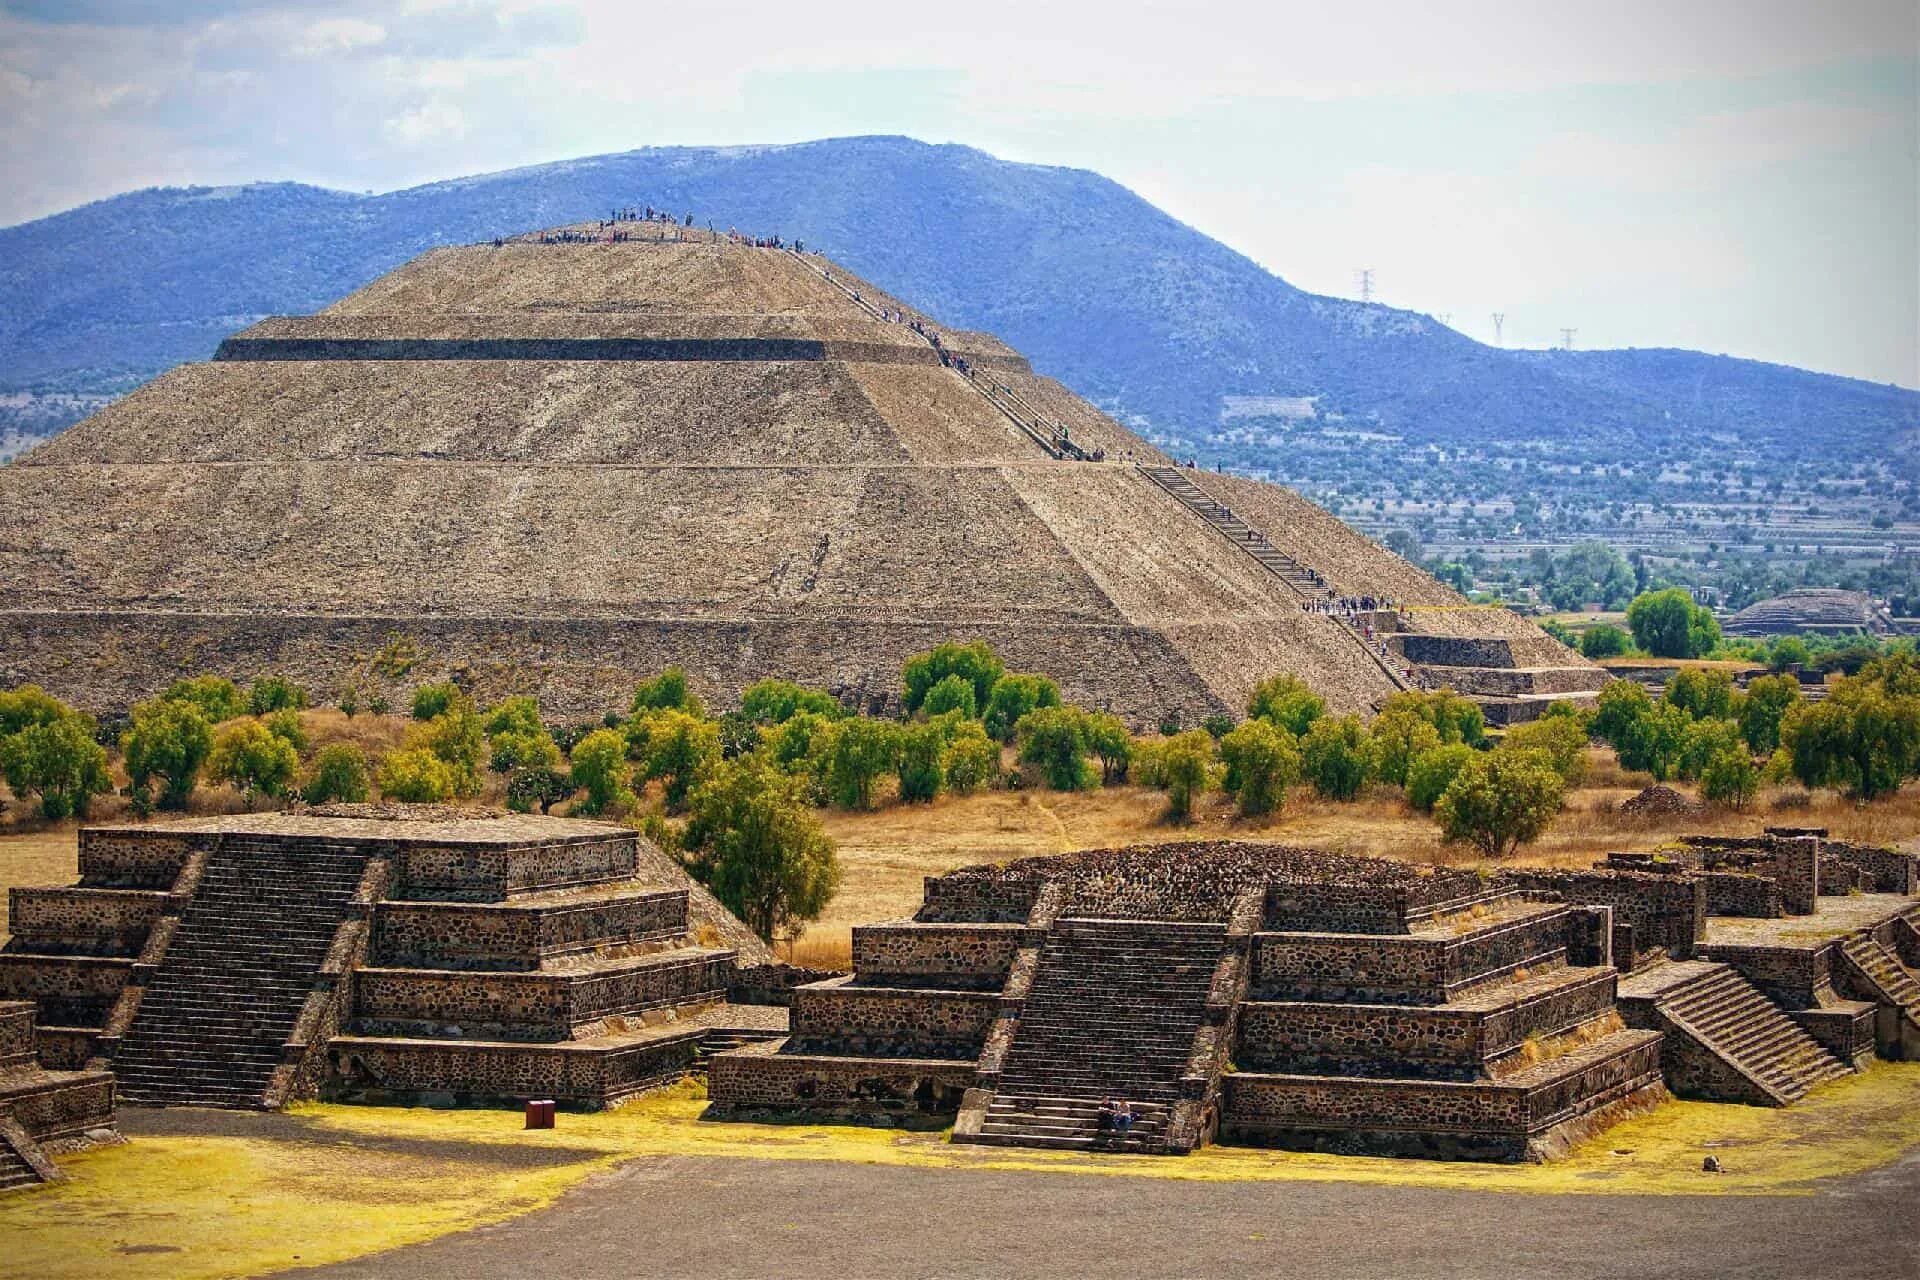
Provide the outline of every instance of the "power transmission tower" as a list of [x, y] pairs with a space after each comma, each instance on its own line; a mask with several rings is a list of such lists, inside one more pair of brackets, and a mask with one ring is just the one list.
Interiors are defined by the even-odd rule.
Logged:
[[1560, 331], [1562, 338], [1562, 348], [1569, 351], [1574, 350], [1574, 336], [1578, 330], [1574, 328], [1563, 327]]
[[1360, 269], [1357, 273], [1357, 277], [1360, 299], [1363, 303], [1371, 303], [1373, 299], [1373, 284], [1374, 272], [1372, 268]]
[[1506, 317], [1505, 313], [1492, 313], [1492, 320], [1495, 330], [1497, 347], [1503, 345], [1503, 326]]

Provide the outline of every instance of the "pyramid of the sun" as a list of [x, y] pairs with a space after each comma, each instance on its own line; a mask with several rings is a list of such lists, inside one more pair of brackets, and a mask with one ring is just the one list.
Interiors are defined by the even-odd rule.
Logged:
[[[285, 671], [327, 695], [397, 635], [421, 656], [409, 679], [457, 675], [483, 694], [537, 691], [556, 714], [595, 714], [620, 705], [636, 674], [679, 662], [720, 703], [768, 674], [813, 681], [872, 706], [896, 690], [901, 659], [945, 639], [989, 639], [1015, 668], [1052, 673], [1069, 696], [1145, 723], [1241, 708], [1253, 683], [1279, 670], [1299, 673], [1339, 708], [1365, 709], [1406, 681], [1410, 664], [1502, 701], [1590, 686], [1592, 672], [1526, 622], [1462, 599], [1284, 488], [1182, 469], [986, 334], [950, 331], [820, 257], [620, 223], [556, 243], [550, 235], [430, 251], [315, 316], [268, 318], [226, 343], [214, 360], [172, 370], [0, 472], [0, 683], [32, 679], [101, 710], [122, 706], [185, 673]], [[1412, 610], [1383, 616], [1371, 646], [1358, 628], [1302, 607], [1324, 595], [1389, 597]]]

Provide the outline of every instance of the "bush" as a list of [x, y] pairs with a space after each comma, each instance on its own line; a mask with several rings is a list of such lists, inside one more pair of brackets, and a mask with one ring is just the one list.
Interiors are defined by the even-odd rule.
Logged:
[[42, 687], [34, 684], [24, 684], [12, 690], [0, 691], [0, 737], [5, 737], [29, 727], [53, 724], [68, 716], [76, 713], [67, 705], [46, 692]]
[[529, 769], [557, 767], [562, 757], [559, 746], [543, 727], [536, 731], [505, 730], [490, 737], [488, 766], [493, 772], [505, 774]]
[[310, 704], [306, 690], [279, 675], [269, 675], [256, 680], [247, 692], [248, 711], [255, 716], [265, 716], [271, 713], [286, 710], [299, 711]]
[[1868, 802], [1898, 789], [1905, 779], [1920, 771], [1920, 696], [1890, 694], [1884, 685], [1865, 676], [1844, 677], [1831, 686], [1825, 701], [1801, 703], [1788, 712], [1781, 729], [1784, 745], [1791, 754], [1794, 774], [1806, 787], [1842, 787], [1851, 797]]
[[222, 677], [209, 675], [175, 681], [161, 695], [160, 700], [186, 703], [198, 708], [211, 726], [248, 714], [247, 702], [233, 681]]
[[438, 803], [449, 799], [456, 793], [454, 771], [428, 748], [403, 748], [388, 754], [381, 763], [378, 773], [378, 783], [383, 799], [412, 803]]
[[523, 695], [507, 697], [485, 713], [482, 723], [483, 731], [489, 738], [506, 733], [529, 735], [548, 733], [535, 698]]
[[721, 764], [691, 793], [690, 816], [683, 840], [687, 870], [761, 937], [796, 936], [803, 923], [818, 918], [839, 886], [840, 870], [835, 848], [806, 803], [799, 783], [754, 754]]
[[1441, 745], [1440, 733], [1428, 720], [1408, 710], [1383, 711], [1375, 720], [1368, 735], [1366, 758], [1368, 772], [1380, 781], [1405, 788], [1412, 761], [1425, 752]]
[[1629, 604], [1626, 618], [1637, 646], [1648, 653], [1665, 658], [1698, 658], [1710, 653], [1720, 641], [1720, 631], [1711, 611], [1695, 603], [1684, 589], [1675, 587], [1640, 595]]
[[[183, 699], [161, 700], [136, 705], [132, 710], [131, 727], [122, 740], [123, 759], [130, 778], [136, 809], [144, 810], [153, 802], [161, 809], [184, 810], [201, 769], [212, 748], [212, 725], [197, 703]], [[157, 802], [149, 801], [149, 784], [157, 776], [163, 783]]]
[[1422, 753], [1413, 760], [1408, 769], [1407, 796], [1409, 804], [1419, 812], [1430, 813], [1439, 799], [1463, 769], [1478, 757], [1478, 752], [1472, 747], [1457, 743], [1438, 746]]
[[1235, 723], [1231, 716], [1215, 713], [1203, 718], [1201, 727], [1218, 742], [1234, 729]]
[[411, 703], [411, 715], [414, 720], [427, 721], [445, 713], [453, 706], [466, 700], [461, 690], [451, 682], [438, 682], [422, 686], [414, 691]]
[[1629, 635], [1619, 628], [1608, 624], [1598, 624], [1589, 627], [1581, 634], [1578, 647], [1581, 654], [1590, 659], [1598, 659], [1621, 656], [1629, 650]]
[[1194, 808], [1209, 786], [1216, 747], [1214, 740], [1205, 730], [1191, 730], [1172, 737], [1159, 744], [1157, 771], [1169, 799], [1167, 815], [1171, 820], [1183, 822], [1189, 820]]
[[409, 729], [403, 744], [410, 750], [428, 750], [448, 766], [451, 779], [452, 794], [464, 797], [477, 795], [481, 788], [482, 765], [486, 758], [486, 744], [481, 721], [470, 700], [458, 695], [443, 711]]
[[1508, 728], [1499, 750], [1538, 750], [1547, 755], [1566, 787], [1576, 787], [1586, 775], [1588, 763], [1588, 737], [1577, 720], [1564, 716], [1549, 716]]
[[703, 774], [717, 764], [722, 755], [718, 725], [681, 710], [667, 709], [642, 713], [627, 726], [628, 755], [639, 763], [638, 778], [661, 781], [667, 810], [676, 813], [684, 810], [689, 792]]
[[1701, 793], [1707, 802], [1735, 810], [1745, 810], [1758, 792], [1759, 772], [1750, 756], [1743, 750], [1723, 751], [1707, 763], [1700, 775]]
[[801, 773], [806, 772], [816, 738], [831, 728], [832, 721], [816, 713], [800, 710], [765, 734], [764, 741], [776, 766], [789, 773]]
[[1429, 692], [1409, 691], [1393, 694], [1383, 704], [1380, 714], [1384, 716], [1413, 715], [1426, 721], [1434, 727], [1442, 744], [1461, 742], [1478, 747], [1485, 739], [1485, 716], [1477, 703], [1449, 689]]
[[1682, 668], [1671, 677], [1663, 693], [1663, 701], [1680, 708], [1696, 719], [1724, 719], [1732, 717], [1734, 696], [1731, 674], [1724, 669]]
[[1787, 714], [1802, 699], [1799, 682], [1789, 675], [1760, 676], [1750, 681], [1740, 704], [1738, 719], [1741, 735], [1755, 755], [1769, 756], [1780, 746], [1781, 726]]
[[1234, 797], [1242, 816], [1257, 817], [1271, 812], [1283, 805], [1286, 789], [1300, 779], [1302, 764], [1301, 755], [1294, 738], [1261, 717], [1244, 722], [1220, 739], [1219, 752], [1227, 768], [1225, 787]]
[[1311, 724], [1325, 713], [1325, 702], [1303, 682], [1291, 675], [1279, 674], [1257, 684], [1248, 706], [1248, 717], [1264, 719], [1297, 738], [1306, 734]]
[[1595, 710], [1588, 726], [1590, 734], [1618, 749], [1642, 717], [1652, 712], [1652, 699], [1643, 685], [1631, 679], [1612, 679], [1603, 685], [1598, 695]]
[[1805, 641], [1794, 635], [1775, 638], [1769, 648], [1767, 662], [1773, 671], [1780, 672], [1790, 667], [1803, 667], [1811, 661], [1812, 655]]
[[1134, 748], [1133, 740], [1124, 722], [1111, 713], [1087, 711], [1083, 714], [1087, 748], [1101, 763], [1101, 781], [1105, 786], [1125, 782], [1129, 774]]
[[96, 739], [96, 722], [29, 685], [9, 693], [0, 693], [0, 775], [19, 799], [37, 794], [42, 815], [51, 820], [87, 816], [92, 797], [111, 788], [106, 753]]
[[1550, 758], [1543, 752], [1528, 750], [1501, 750], [1478, 755], [1463, 766], [1433, 808], [1446, 841], [1471, 843], [1488, 857], [1501, 858], [1543, 833], [1561, 807], [1565, 787]]
[[268, 731], [290, 744], [297, 753], [306, 751], [309, 745], [309, 738], [304, 728], [298, 711], [289, 707], [267, 713], [261, 720]]
[[553, 804], [565, 799], [575, 790], [568, 775], [552, 767], [534, 766], [517, 769], [509, 779], [506, 791], [506, 800], [510, 809], [523, 813], [539, 812], [546, 814]]
[[250, 808], [259, 793], [274, 797], [285, 795], [299, 769], [298, 752], [289, 741], [271, 731], [259, 720], [247, 719], [228, 724], [217, 733], [207, 761], [207, 774], [217, 782], [229, 782], [243, 792]]
[[321, 748], [315, 757], [312, 773], [302, 794], [306, 802], [315, 805], [331, 803], [363, 803], [369, 798], [370, 778], [367, 760], [359, 748], [349, 743], [333, 743]]
[[899, 726], [891, 722], [856, 717], [836, 722], [826, 731], [815, 736], [814, 751], [809, 767], [825, 796], [841, 808], [870, 810], [874, 803], [874, 783], [895, 767], [899, 749]]
[[1323, 717], [1313, 722], [1301, 743], [1302, 775], [1322, 797], [1338, 801], [1347, 801], [1356, 797], [1367, 778], [1366, 734], [1356, 716]]
[[781, 725], [798, 712], [804, 711], [828, 719], [836, 719], [844, 715], [844, 709], [837, 699], [823, 690], [808, 688], [784, 679], [763, 679], [750, 686], [743, 692], [740, 713], [754, 723], [764, 725]]
[[993, 686], [984, 706], [983, 723], [988, 735], [1004, 743], [1012, 742], [1019, 719], [1035, 710], [1061, 707], [1062, 703], [1058, 688], [1052, 680], [1044, 676], [1025, 674], [1008, 674], [1000, 678]]
[[730, 711], [723, 714], [714, 722], [718, 736], [722, 758], [732, 760], [757, 749], [762, 741], [761, 726], [742, 712]]
[[936, 720], [904, 726], [899, 732], [896, 764], [900, 801], [908, 803], [929, 803], [937, 797], [945, 782], [945, 755], [948, 743], [948, 721]]
[[1693, 722], [1684, 732], [1677, 762], [1671, 776], [1688, 780], [1701, 778], [1709, 763], [1723, 754], [1746, 754], [1736, 725], [1728, 720], [1708, 719]]
[[669, 666], [659, 676], [638, 683], [629, 709], [630, 715], [637, 717], [649, 711], [674, 710], [703, 719], [706, 713], [705, 704], [691, 690], [687, 673], [679, 666]]
[[627, 764], [628, 740], [622, 733], [611, 729], [599, 729], [588, 734], [575, 745], [571, 754], [571, 782], [586, 793], [573, 810], [578, 814], [600, 814], [633, 808], [636, 800], [629, 786], [631, 774]]
[[1048, 707], [1035, 710], [1020, 718], [1016, 728], [1019, 761], [1039, 769], [1051, 789], [1062, 791], [1075, 791], [1093, 788], [1099, 784], [1099, 776], [1087, 758], [1088, 744], [1085, 712], [1077, 707]]
[[952, 713], [970, 719], [978, 717], [979, 705], [973, 683], [961, 675], [951, 674], [940, 679], [927, 692], [920, 709], [930, 718]]
[[907, 659], [902, 669], [905, 711], [909, 716], [919, 711], [933, 688], [949, 676], [957, 676], [972, 686], [975, 708], [987, 708], [994, 687], [1005, 673], [1004, 664], [985, 641], [977, 640], [966, 644], [944, 642], [928, 652], [915, 655]]
[[946, 750], [945, 764], [947, 789], [957, 794], [970, 794], [992, 784], [1000, 772], [1000, 748], [977, 721], [965, 720], [954, 726]]

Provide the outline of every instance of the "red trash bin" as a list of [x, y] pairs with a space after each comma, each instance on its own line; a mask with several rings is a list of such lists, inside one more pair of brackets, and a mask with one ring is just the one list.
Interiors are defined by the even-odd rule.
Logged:
[[525, 1129], [551, 1129], [555, 1127], [556, 1103], [552, 1100], [528, 1100], [525, 1109]]

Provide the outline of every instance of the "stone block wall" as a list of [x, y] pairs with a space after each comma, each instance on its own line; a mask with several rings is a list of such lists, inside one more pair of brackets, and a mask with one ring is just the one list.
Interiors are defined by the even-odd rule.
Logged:
[[1267, 930], [1372, 934], [1398, 934], [1407, 932], [1408, 892], [1404, 886], [1335, 883], [1291, 880], [1274, 882], [1267, 890], [1263, 924]]
[[79, 834], [79, 870], [83, 887], [170, 889], [192, 851], [204, 837], [183, 833], [170, 834], [137, 829], [83, 828]]
[[[1500, 884], [1557, 892], [1570, 903], [1613, 906], [1616, 923], [1631, 926], [1633, 948], [1640, 956], [1662, 948], [1671, 958], [1689, 958], [1706, 927], [1706, 887], [1691, 878], [1645, 872], [1601, 870], [1571, 871], [1516, 867], [1499, 873]], [[1616, 961], [1629, 966], [1632, 959], [1616, 949]]]
[[856, 926], [852, 932], [854, 970], [865, 984], [967, 990], [1000, 991], [1025, 934], [1025, 925], [987, 925], [898, 923]]
[[600, 946], [679, 938], [687, 932], [687, 890], [669, 889], [615, 898], [539, 905], [391, 902], [382, 903], [375, 912], [374, 963], [379, 966], [476, 969], [533, 969], [546, 959], [592, 950]]
[[1920, 856], [1895, 850], [1825, 839], [1821, 848], [1825, 855], [1856, 866], [1872, 878], [1871, 891], [1913, 896], [1920, 893]]
[[701, 1031], [692, 1027], [681, 1034], [666, 1033], [609, 1050], [562, 1044], [473, 1044], [369, 1040], [351, 1035], [336, 1037], [327, 1048], [328, 1074], [324, 1092], [330, 1098], [370, 1102], [519, 1102], [529, 1098], [551, 1098], [564, 1104], [594, 1108], [684, 1076], [695, 1064]]
[[588, 837], [520, 845], [457, 843], [409, 843], [400, 850], [401, 893], [410, 899], [457, 901], [497, 901], [512, 895], [631, 878], [637, 862], [636, 836]]
[[1773, 877], [1779, 887], [1783, 910], [1790, 915], [1807, 915], [1816, 911], [1819, 885], [1820, 838], [1811, 836], [1774, 840], [1774, 864]]
[[999, 991], [964, 992], [866, 986], [846, 977], [796, 989], [791, 1009], [789, 1049], [793, 1052], [881, 1057], [977, 1059], [999, 1003]]
[[690, 953], [680, 952], [578, 972], [502, 972], [364, 968], [353, 974], [353, 1030], [363, 1034], [403, 1034], [457, 1027], [462, 1038], [563, 1041], [580, 1032], [591, 1035], [601, 1021], [690, 1002], [724, 999], [732, 953]]
[[1408, 662], [1419, 665], [1478, 668], [1512, 668], [1521, 665], [1515, 661], [1511, 641], [1500, 637], [1465, 637], [1417, 633], [1404, 633], [1390, 639], [1389, 643], [1399, 649]]
[[1720, 944], [1701, 948], [1700, 958], [1728, 963], [1777, 1004], [1788, 1010], [1810, 1009], [1827, 1002], [1833, 996], [1832, 945], [1811, 948], [1732, 945]]
[[1036, 879], [1006, 880], [951, 875], [926, 878], [923, 903], [913, 919], [927, 923], [948, 923], [971, 922], [1023, 924], [1027, 919], [1039, 890], [1040, 881]]
[[942, 1126], [950, 1121], [976, 1077], [975, 1064], [967, 1061], [857, 1058], [775, 1052], [771, 1044], [716, 1055], [709, 1065], [709, 1092], [717, 1101], [709, 1112], [720, 1117], [748, 1118], [755, 1114], [804, 1110], [811, 1116]]
[[13, 887], [9, 892], [9, 919], [13, 948], [44, 954], [56, 953], [125, 956], [136, 954], [168, 904], [168, 894], [161, 890]]
[[1741, 872], [1698, 872], [1695, 877], [1706, 887], [1707, 909], [1709, 915], [1773, 918], [1784, 914], [1780, 886], [1770, 877]]
[[1266, 933], [1254, 935], [1252, 991], [1254, 998], [1436, 1004], [1465, 989], [1520, 968], [1564, 964], [1570, 916], [1564, 907], [1497, 924], [1457, 937]]

